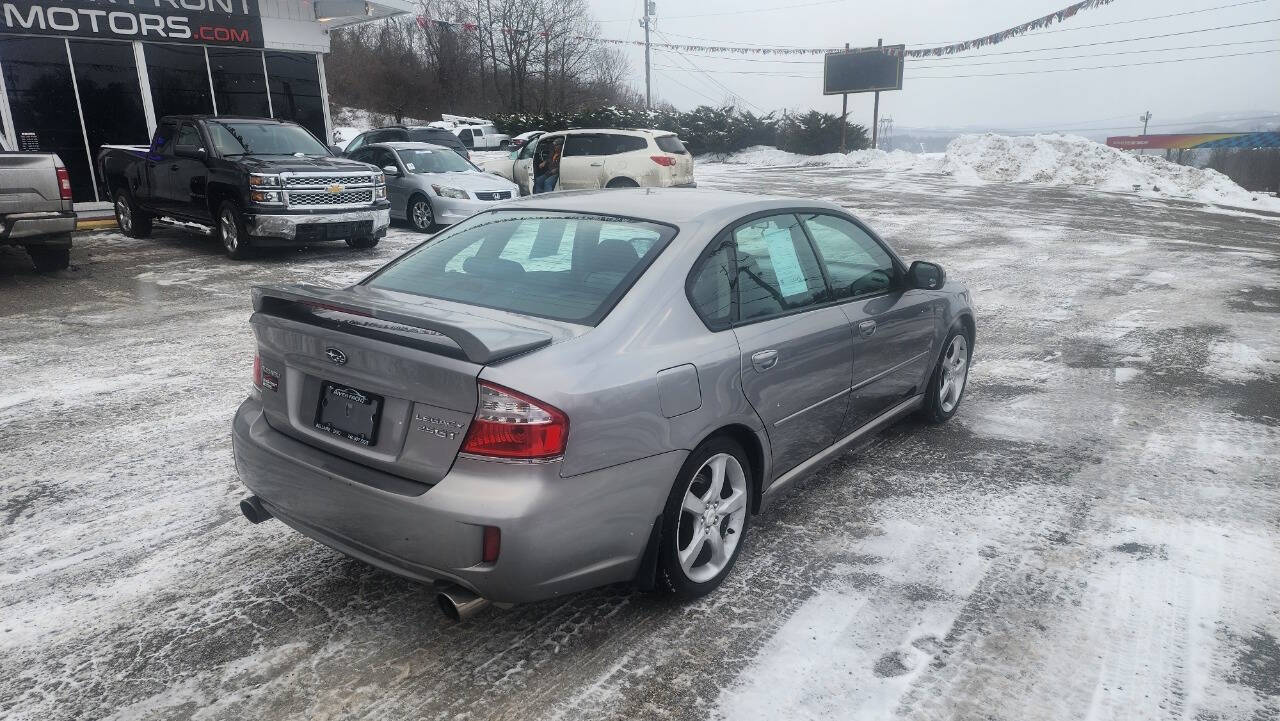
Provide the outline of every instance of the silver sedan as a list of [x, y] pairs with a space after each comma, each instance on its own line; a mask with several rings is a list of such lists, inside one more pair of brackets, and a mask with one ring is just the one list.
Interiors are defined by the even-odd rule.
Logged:
[[869, 435], [913, 412], [938, 424], [956, 414], [964, 394], [976, 327], [968, 291], [931, 262], [905, 263], [865, 224], [834, 203], [711, 191], [649, 188], [552, 194], [503, 204], [446, 230], [351, 287], [332, 289], [298, 285], [260, 288], [254, 292], [255, 387], [233, 420], [233, 445], [241, 478], [252, 494], [241, 507], [253, 523], [274, 517], [322, 543], [392, 572], [438, 585], [440, 607], [457, 619], [487, 602], [527, 602], [625, 580], [695, 598], [712, 590], [731, 572], [754, 517], [796, 481]]
[[406, 220], [418, 231], [429, 232], [439, 225], [451, 225], [491, 207], [496, 202], [519, 196], [518, 188], [514, 183], [484, 172], [447, 147], [419, 142], [386, 142], [366, 145], [351, 155], [353, 159], [372, 164], [382, 169], [386, 177], [392, 218]]

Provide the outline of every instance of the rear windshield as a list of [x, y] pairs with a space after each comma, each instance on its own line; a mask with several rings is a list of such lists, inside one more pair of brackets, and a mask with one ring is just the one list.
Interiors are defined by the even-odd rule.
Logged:
[[686, 154], [687, 150], [681, 140], [676, 135], [658, 136], [655, 141], [659, 148], [665, 152], [680, 154]]
[[563, 211], [491, 211], [472, 217], [392, 263], [364, 283], [370, 287], [403, 292], [557, 320], [595, 325], [608, 313], [677, 232], [671, 226], [615, 217], [564, 212]]
[[443, 145], [451, 147], [461, 144], [460, 140], [451, 132], [446, 130], [430, 129], [416, 129], [408, 132], [408, 140], [418, 142], [425, 142]]

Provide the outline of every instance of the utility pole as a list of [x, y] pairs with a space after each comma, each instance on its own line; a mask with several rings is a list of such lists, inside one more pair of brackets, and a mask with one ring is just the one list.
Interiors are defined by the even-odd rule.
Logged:
[[1149, 110], [1138, 118], [1143, 122], [1143, 128], [1142, 135], [1146, 135], [1149, 120], [1153, 117]]
[[[874, 97], [873, 123], [872, 132], [873, 134], [871, 147], [875, 150], [878, 146], [878, 132], [879, 112], [878, 114], [880, 92], [876, 90]], [[877, 47], [883, 47], [883, 41], [880, 37], [877, 42]]]
[[[842, 112], [840, 118], [841, 125], [840, 144], [840, 153], [846, 153], [846, 148], [847, 104], [848, 93], [842, 93]], [[845, 43], [845, 49], [847, 52], [850, 48], [850, 43]]]
[[656, 4], [655, 0], [645, 0], [645, 17], [641, 22], [645, 31], [645, 70], [646, 92], [646, 110], [652, 110], [651, 93], [650, 47], [650, 17], [656, 14]]

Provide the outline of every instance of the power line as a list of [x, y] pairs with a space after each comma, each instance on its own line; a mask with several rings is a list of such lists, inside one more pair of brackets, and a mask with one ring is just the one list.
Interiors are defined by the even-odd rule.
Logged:
[[[782, 6], [753, 8], [746, 8], [730, 11], [696, 14], [664, 16], [664, 19], [683, 19], [759, 13], [790, 9], [844, 3], [848, 0], [818, 0], [815, 1]], [[631, 18], [621, 19], [598, 20], [593, 22], [607, 23], [618, 22], [629, 22]], [[1264, 0], [1250, 0], [1258, 3]]]
[[[1045, 34], [1067, 32], [1129, 24], [1151, 20], [1165, 19], [1255, 4], [1270, 1], [1268, 0], [1246, 0], [1246, 1], [1200, 9], [1113, 22], [1037, 31], [1040, 35]], [[960, 41], [940, 41], [938, 42], [908, 44], [908, 47], [943, 45]]]
[[[718, 80], [707, 74], [707, 72], [698, 66], [691, 60], [678, 51], [675, 51], [689, 66], [705, 76], [708, 80], [712, 81], [731, 96], [749, 105], [762, 113], [763, 109], [753, 103], [744, 97], [733, 91]], [[656, 33], [665, 40], [669, 40], [663, 32], [655, 29]]]
[[657, 74], [675, 84], [709, 101], [713, 104], [718, 105], [721, 101], [713, 98], [704, 93], [689, 86], [681, 82], [675, 78], [659, 71]]
[[[1179, 36], [1259, 25], [1277, 22], [1280, 18], [1268, 19], [1213, 27], [1130, 38], [1072, 45], [999, 52], [985, 53], [974, 57], [984, 57], [1021, 54], [1051, 50], [1073, 49], [1162, 38]], [[788, 50], [811, 51], [822, 50], [822, 48], [783, 46], [751, 45], [747, 47], [774, 50]], [[937, 56], [939, 57], [907, 59], [913, 62], [927, 62], [954, 59], [950, 56]], [[732, 56], [721, 56], [730, 60]]]
[[[1039, 74], [1151, 65], [1266, 54], [1280, 52], [1280, 49], [1174, 59], [1131, 63], [1056, 69], [1045, 69], [1026, 71], [961, 75], [910, 75], [910, 79], [933, 79], [990, 77]], [[821, 78], [821, 75], [798, 74], [782, 72], [754, 71], [711, 70], [702, 72], [745, 75], [813, 79]], [[664, 69], [681, 70], [681, 68], [670, 66], [660, 66]]]
[[[956, 67], [960, 68], [987, 65], [1005, 65], [1010, 63], [1033, 62], [1149, 53], [1193, 49], [1198, 49], [1278, 42], [1280, 38], [1273, 39], [1241, 41], [1137, 50], [1119, 51], [1103, 53], [1035, 58], [1013, 59], [989, 62], [932, 65], [915, 69], [931, 69], [947, 67]], [[822, 65], [825, 61], [817, 60], [795, 61], [746, 58], [700, 54], [696, 53], [687, 53], [688, 56], [748, 62], [764, 62], [768, 63]], [[673, 52], [659, 46], [656, 50], [663, 52]], [[970, 59], [980, 59], [986, 56], [977, 56]], [[956, 58], [965, 61], [971, 58]]]

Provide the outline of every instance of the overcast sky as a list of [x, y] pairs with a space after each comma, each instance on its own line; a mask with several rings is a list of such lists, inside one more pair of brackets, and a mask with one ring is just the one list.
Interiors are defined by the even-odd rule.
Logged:
[[[1035, 130], [1050, 126], [1115, 127], [1117, 133], [1141, 130], [1137, 118], [1144, 110], [1152, 111], [1152, 132], [1159, 132], [1161, 121], [1215, 112], [1280, 112], [1280, 22], [1082, 48], [1047, 50], [1058, 47], [1190, 31], [1280, 18], [1279, 0], [1142, 0], [1116, 0], [1110, 5], [1085, 11], [1064, 23], [986, 48], [939, 60], [907, 61], [903, 90], [881, 94], [881, 114], [893, 116], [896, 126], [980, 126]], [[744, 44], [827, 47], [875, 45], [878, 37], [888, 44], [929, 45], [975, 38], [1011, 27], [1069, 5], [1072, 0], [892, 0], [884, 3], [865, 0], [700, 0], [695, 3], [658, 0], [653, 42], [708, 45]], [[840, 111], [840, 97], [821, 95], [821, 56], [746, 56], [726, 60], [654, 50], [653, 99], [668, 101], [682, 109], [723, 100], [733, 93], [752, 111], [782, 109]], [[589, 0], [604, 37], [643, 40], [641, 0]], [[1094, 70], [994, 77], [948, 78], [924, 77], [1044, 70], [1265, 51], [1275, 52], [1206, 60]], [[870, 125], [872, 95], [850, 95], [851, 120]], [[643, 49], [627, 49], [637, 89], [644, 90]], [[1160, 19], [1084, 29], [1075, 28], [1224, 6], [1237, 6]], [[1236, 43], [1224, 46], [1117, 55], [1103, 53]], [[769, 72], [811, 76], [802, 78], [711, 71]], [[1065, 56], [1085, 57], [1027, 62], [1030, 58], [1051, 58]], [[1042, 52], [998, 55], [994, 54], [1045, 48]], [[709, 72], [705, 75], [689, 70], [690, 64]], [[768, 58], [791, 62], [754, 62]]]

